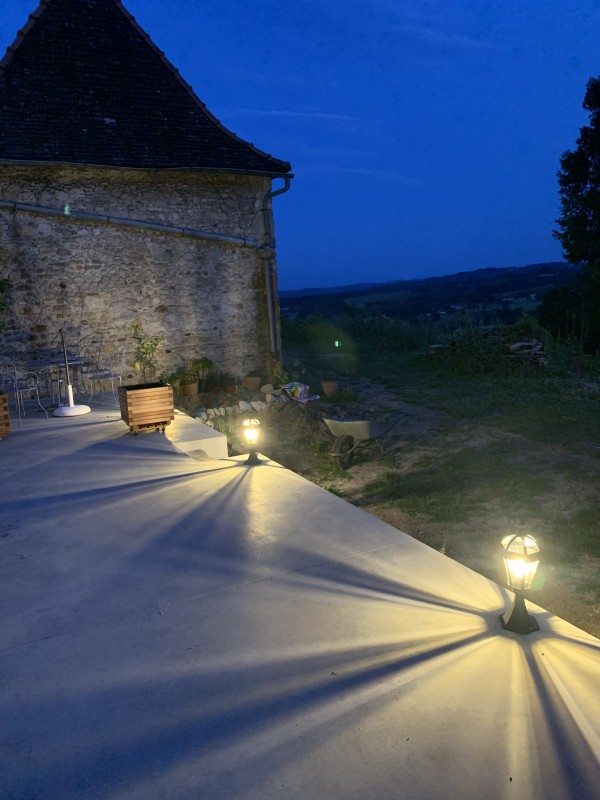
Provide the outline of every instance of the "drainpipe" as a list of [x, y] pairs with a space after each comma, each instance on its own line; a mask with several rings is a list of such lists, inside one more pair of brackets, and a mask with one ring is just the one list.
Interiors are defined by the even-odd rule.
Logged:
[[273, 269], [275, 258], [275, 245], [271, 198], [289, 191], [292, 175], [285, 175], [281, 176], [284, 181], [283, 187], [267, 193], [264, 198], [262, 207], [265, 236], [265, 241], [259, 252], [264, 261], [267, 309], [269, 328], [271, 355], [271, 363], [268, 368], [271, 375], [273, 365], [279, 361], [280, 357], [278, 347], [275, 304], [273, 281]]

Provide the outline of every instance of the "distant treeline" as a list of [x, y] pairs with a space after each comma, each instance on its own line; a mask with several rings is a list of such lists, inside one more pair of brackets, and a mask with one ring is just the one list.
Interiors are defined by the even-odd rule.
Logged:
[[576, 280], [579, 270], [562, 262], [553, 262], [516, 268], [488, 268], [439, 277], [379, 284], [363, 284], [323, 290], [320, 294], [314, 289], [307, 290], [307, 295], [299, 292], [280, 292], [281, 313], [289, 319], [318, 315], [326, 318], [357, 313], [379, 314], [412, 322], [425, 318], [439, 319], [461, 310], [471, 310], [483, 324], [495, 320], [511, 323], [523, 313], [534, 313], [548, 290], [567, 285]]

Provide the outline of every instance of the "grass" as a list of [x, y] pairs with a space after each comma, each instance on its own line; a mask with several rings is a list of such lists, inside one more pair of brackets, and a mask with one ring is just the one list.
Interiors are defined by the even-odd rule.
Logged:
[[332, 459], [324, 459], [313, 469], [313, 479], [324, 488], [324, 484], [330, 484], [332, 480], [348, 477], [348, 473], [347, 470], [341, 469], [336, 461]]
[[550, 482], [523, 459], [518, 447], [512, 444], [491, 443], [480, 448], [466, 448], [450, 454], [441, 452], [435, 457], [417, 463], [410, 472], [389, 471], [365, 488], [365, 493], [371, 500], [396, 505], [409, 514], [424, 514], [433, 521], [457, 521], [467, 518], [483, 506], [509, 511], [514, 517], [525, 518], [539, 515], [541, 510], [540, 497], [551, 490]]
[[[359, 383], [361, 377], [386, 386], [400, 400], [422, 410], [429, 409], [440, 414], [423, 415], [424, 425], [416, 424], [412, 437], [409, 428], [400, 449], [385, 456], [378, 478], [365, 485], [354, 479], [346, 497], [433, 547], [492, 578], [499, 580], [496, 544], [508, 532], [527, 530], [535, 535], [543, 550], [539, 584], [550, 609], [563, 616], [566, 596], [574, 592], [574, 623], [598, 635], [595, 618], [587, 613], [590, 603], [599, 603], [592, 611], [600, 616], [600, 578], [595, 567], [600, 556], [600, 485], [597, 477], [600, 452], [600, 357], [588, 358], [581, 370], [566, 351], [546, 367], [509, 363], [500, 357], [480, 365], [472, 351], [465, 363], [446, 361], [421, 349], [399, 348], [365, 340], [344, 353], [313, 352], [312, 360], [318, 370], [356, 380], [354, 391], [364, 396]], [[330, 464], [319, 468], [321, 482], [331, 492], [343, 477], [359, 478], [361, 459], [358, 452], [354, 467], [347, 474]], [[553, 576], [547, 587], [543, 587], [544, 576]], [[558, 590], [551, 588], [558, 578]]]
[[310, 444], [315, 455], [322, 455], [326, 454], [330, 451], [331, 447], [331, 443], [324, 439], [318, 439], [314, 438], [316, 439], [312, 439]]
[[564, 461], [556, 463], [555, 468], [566, 480], [574, 481], [575, 482], [589, 477], [589, 467], [581, 464], [568, 461]]
[[594, 602], [600, 602], [600, 575], [596, 575], [580, 582], [579, 587], [580, 591], [590, 594]]
[[[600, 392], [589, 390], [589, 375], [571, 373], [563, 363], [548, 368], [489, 360], [485, 369], [477, 369], [476, 360], [450, 363], [424, 352], [392, 351], [373, 342], [354, 343], [349, 353], [320, 353], [314, 357], [319, 366], [351, 378], [367, 377], [392, 389], [405, 402], [444, 413], [445, 418], [435, 437], [414, 446], [428, 452], [425, 457], [413, 459], [410, 471], [387, 463], [384, 475], [365, 488], [366, 502], [394, 505], [409, 515], [418, 515], [436, 523], [462, 523], [465, 531], [478, 515], [535, 525], [538, 533], [546, 535], [556, 559], [579, 553], [600, 554], [600, 499], [596, 480], [597, 461], [600, 456]], [[472, 432], [467, 426], [488, 430], [493, 442], [469, 448]], [[329, 481], [335, 476], [331, 472], [322, 478]]]
[[364, 361], [365, 373], [396, 390], [405, 401], [429, 407], [445, 413], [454, 418], [496, 426], [510, 432], [527, 436], [531, 441], [565, 445], [570, 448], [600, 458], [600, 394], [590, 394], [583, 381], [569, 376], [549, 376], [539, 368], [519, 374], [495, 375], [486, 374], [466, 375], [457, 374], [424, 355], [411, 354], [407, 356], [385, 357], [376, 364], [373, 357]]
[[596, 557], [600, 557], [600, 502], [593, 502], [584, 507], [579, 508], [555, 524], [553, 531], [553, 537], [556, 541], [569, 543], [569, 548], [577, 552], [583, 552]]
[[[406, 474], [394, 469], [365, 489], [370, 500], [395, 505], [407, 514], [422, 515], [432, 522], [464, 522], [484, 512], [526, 524], [530, 522], [546, 535], [549, 547], [556, 558], [573, 558], [582, 553], [600, 556], [600, 502], [597, 495], [580, 498], [595, 479], [595, 466], [588, 460], [600, 458], [600, 395], [587, 392], [583, 381], [571, 375], [549, 374], [539, 368], [515, 374], [458, 374], [424, 355], [413, 353], [379, 357], [373, 354], [363, 361], [364, 373], [396, 391], [404, 401], [443, 412], [448, 418], [446, 429], [425, 459], [417, 460], [412, 470]], [[521, 442], [496, 442], [476, 449], [465, 447], [453, 452], [463, 424], [488, 426], [501, 432], [523, 437]], [[560, 478], [573, 484], [573, 497], [562, 498], [569, 505], [557, 512], [554, 488]]]

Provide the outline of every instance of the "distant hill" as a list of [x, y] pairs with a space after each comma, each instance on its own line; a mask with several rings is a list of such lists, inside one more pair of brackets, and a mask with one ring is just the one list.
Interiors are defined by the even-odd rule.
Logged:
[[464, 308], [503, 312], [508, 316], [510, 311], [518, 310], [531, 313], [537, 306], [548, 289], [565, 284], [573, 279], [579, 270], [563, 262], [550, 262], [522, 267], [486, 268], [437, 277], [396, 281], [375, 284], [365, 283], [320, 289], [311, 289], [280, 292], [280, 302], [283, 313], [289, 317], [300, 317], [312, 314], [327, 316], [361, 310], [368, 313], [377, 313], [413, 320], [426, 315], [444, 315]]
[[[280, 297], [301, 297], [325, 294], [336, 294], [350, 292], [360, 292], [370, 288], [386, 286], [388, 283], [359, 283], [330, 287], [320, 287], [308, 288], [297, 290], [279, 290]], [[393, 283], [399, 283], [396, 281]]]

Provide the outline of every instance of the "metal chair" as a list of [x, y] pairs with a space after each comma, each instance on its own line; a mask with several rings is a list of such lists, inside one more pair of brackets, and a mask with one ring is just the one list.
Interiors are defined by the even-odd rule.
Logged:
[[90, 397], [94, 394], [93, 382], [98, 379], [97, 377], [99, 373], [105, 371], [101, 365], [105, 364], [104, 354], [112, 352], [114, 346], [105, 344], [105, 337], [104, 333], [93, 333], [85, 336], [79, 341], [78, 350], [81, 360], [81, 364], [78, 371], [78, 376], [81, 382], [80, 390], [86, 393], [91, 392]]
[[89, 406], [93, 397], [96, 392], [95, 386], [105, 381], [110, 381], [111, 389], [116, 408], [119, 406], [118, 396], [115, 390], [115, 386], [120, 386], [122, 381], [122, 376], [125, 369], [126, 349], [126, 344], [117, 346], [109, 346], [105, 345], [100, 348], [98, 365], [85, 371], [85, 378], [90, 383], [91, 391], [87, 402]]
[[0, 366], [0, 389], [14, 400], [20, 427], [22, 423], [22, 417], [26, 416], [25, 400], [29, 394], [32, 399], [36, 399], [38, 407], [43, 411], [48, 419], [48, 412], [41, 403], [39, 392], [39, 379], [37, 373], [26, 368], [21, 367], [10, 361], [1, 361]]
[[24, 370], [21, 373], [17, 367], [17, 387], [19, 400], [21, 404], [21, 409], [25, 417], [25, 405], [24, 400], [28, 395], [31, 399], [35, 399], [40, 410], [44, 412], [47, 419], [49, 414], [46, 409], [41, 403], [39, 391], [39, 378], [37, 372], [30, 370]]

